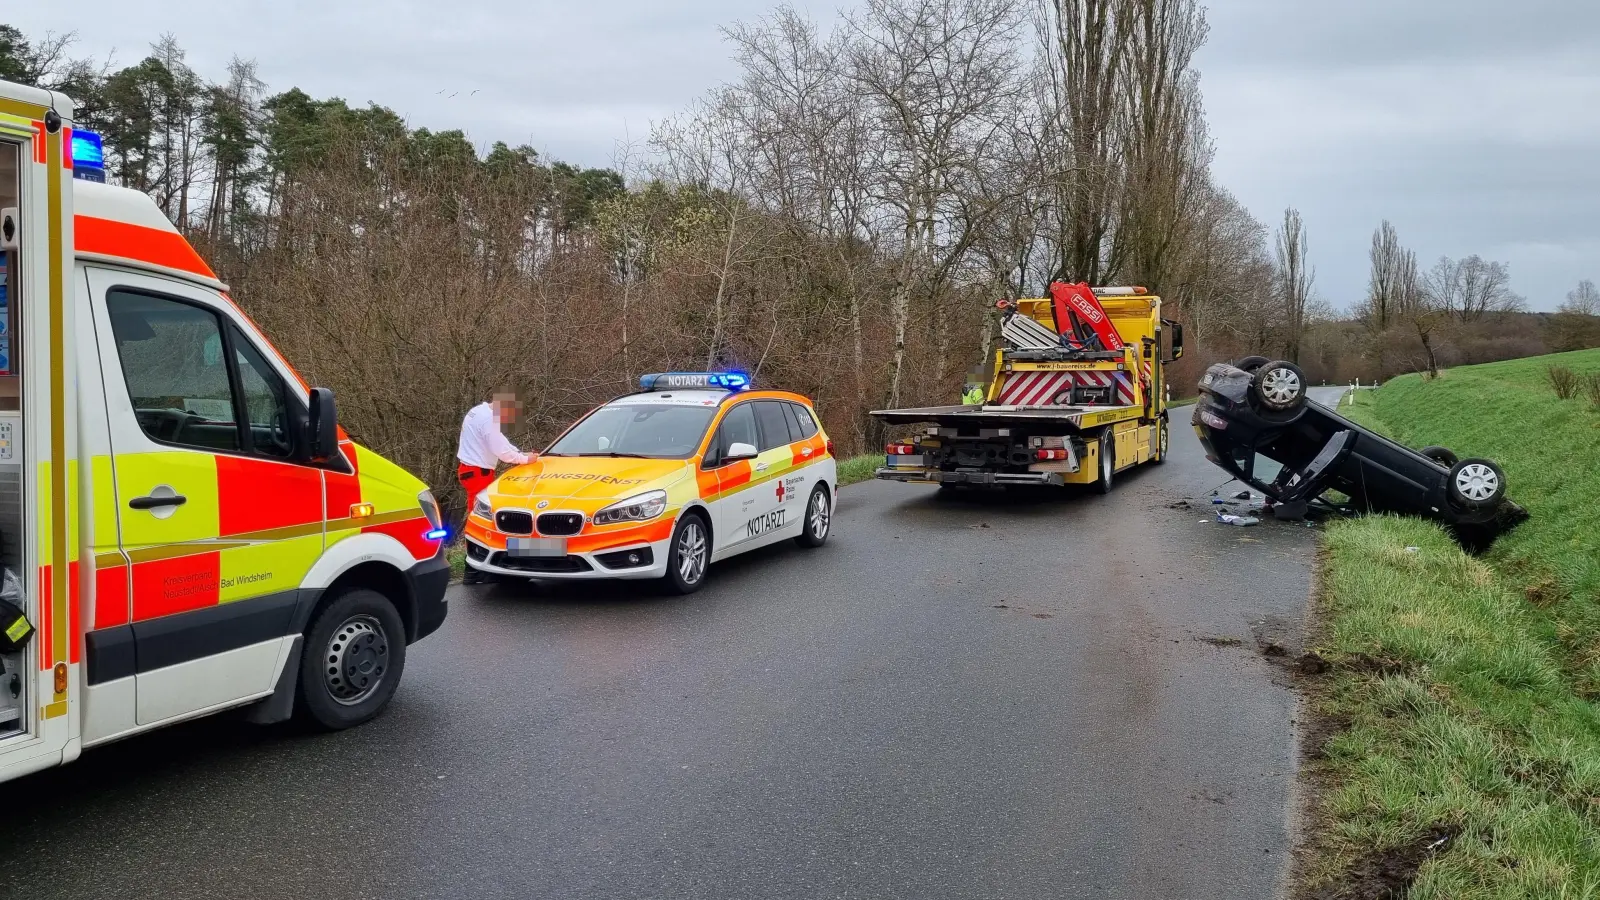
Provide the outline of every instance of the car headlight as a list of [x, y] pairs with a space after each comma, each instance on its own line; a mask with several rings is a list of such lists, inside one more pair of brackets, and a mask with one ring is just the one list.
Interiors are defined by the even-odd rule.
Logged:
[[605, 525], [626, 522], [646, 521], [658, 517], [665, 511], [667, 503], [667, 493], [663, 490], [657, 490], [629, 498], [606, 507], [595, 514], [593, 518], [593, 525]]
[[440, 527], [442, 520], [439, 507], [435, 497], [430, 490], [424, 490], [418, 496], [419, 505], [431, 528], [436, 529]]
[[471, 511], [472, 516], [487, 520], [491, 518], [491, 506], [485, 494], [480, 492], [475, 499]]

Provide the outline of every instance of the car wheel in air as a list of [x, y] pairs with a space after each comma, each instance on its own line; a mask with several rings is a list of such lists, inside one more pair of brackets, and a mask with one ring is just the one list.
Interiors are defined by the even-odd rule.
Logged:
[[1428, 446], [1419, 451], [1424, 456], [1447, 468], [1453, 467], [1459, 461], [1457, 456], [1453, 452], [1446, 448], [1438, 446]]
[[1497, 464], [1489, 460], [1472, 458], [1458, 461], [1451, 468], [1448, 478], [1447, 491], [1452, 502], [1460, 508], [1472, 511], [1494, 509], [1504, 500], [1506, 486], [1504, 473]]
[[831, 504], [827, 488], [819, 483], [812, 491], [806, 507], [801, 534], [794, 539], [801, 547], [814, 548], [822, 546], [826, 541], [831, 529]]
[[1258, 356], [1248, 356], [1233, 363], [1234, 367], [1239, 369], [1248, 373], [1254, 373], [1261, 367], [1267, 364], [1269, 361], [1266, 357]]
[[705, 581], [711, 552], [710, 532], [703, 517], [698, 512], [691, 512], [684, 515], [674, 531], [669, 550], [667, 572], [663, 579], [670, 592], [680, 594], [689, 594], [699, 589]]
[[1255, 370], [1252, 382], [1252, 390], [1259, 407], [1271, 412], [1288, 412], [1298, 409], [1306, 399], [1307, 385], [1303, 373], [1295, 364], [1285, 361], [1272, 361]]
[[1112, 433], [1109, 429], [1101, 433], [1099, 444], [1099, 474], [1095, 486], [1097, 492], [1101, 494], [1109, 494], [1112, 486], [1115, 465], [1114, 454], [1114, 442]]
[[298, 690], [299, 696], [298, 712], [313, 725], [324, 730], [339, 730], [359, 725], [378, 715], [391, 699], [402, 677], [406, 652], [404, 624], [390, 599], [371, 589], [357, 589], [341, 594], [317, 615], [304, 634]]

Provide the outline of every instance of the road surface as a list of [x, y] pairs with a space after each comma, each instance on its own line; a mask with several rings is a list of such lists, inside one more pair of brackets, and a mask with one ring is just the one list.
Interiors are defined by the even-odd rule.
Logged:
[[400, 692], [384, 717], [361, 729], [325, 737], [209, 720], [92, 751], [74, 765], [7, 785], [0, 894], [32, 900], [147, 897], [580, 898], [1271, 898], [1287, 870], [1296, 698], [1254, 646], [1263, 631], [1295, 638], [1305, 607], [1315, 531], [1276, 522], [1249, 530], [1199, 522], [1207, 511], [1168, 508], [1177, 498], [1208, 497], [1225, 476], [1203, 459], [1184, 410], [1174, 410], [1172, 461], [1121, 476], [1111, 496], [986, 501], [940, 498], [930, 489], [875, 482], [844, 489], [830, 545], [811, 553], [786, 545], [720, 565], [701, 594], [669, 600], [622, 585], [575, 589], [454, 588], [445, 628], [412, 649]]

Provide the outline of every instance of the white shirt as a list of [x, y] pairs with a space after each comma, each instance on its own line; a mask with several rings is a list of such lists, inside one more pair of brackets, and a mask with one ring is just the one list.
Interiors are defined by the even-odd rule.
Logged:
[[467, 414], [464, 420], [458, 445], [458, 459], [463, 463], [485, 469], [494, 469], [499, 461], [514, 464], [528, 463], [530, 457], [520, 451], [502, 434], [498, 420], [490, 404], [486, 402], [473, 407]]

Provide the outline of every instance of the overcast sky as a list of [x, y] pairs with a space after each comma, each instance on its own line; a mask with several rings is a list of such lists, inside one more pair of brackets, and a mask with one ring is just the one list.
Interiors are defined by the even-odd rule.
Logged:
[[[1600, 278], [1600, 2], [1577, 0], [1210, 0], [1211, 41], [1199, 60], [1221, 182], [1269, 225], [1291, 204], [1307, 219], [1318, 295], [1343, 309], [1365, 291], [1370, 233], [1387, 217], [1427, 266], [1440, 255], [1479, 255], [1510, 263], [1514, 286], [1537, 309], [1553, 309], [1580, 278]], [[734, 73], [717, 26], [766, 12], [766, 0], [567, 0], [461, 0], [426, 4], [410, 0], [230, 0], [77, 0], [71, 3], [10, 3], [0, 18], [35, 38], [47, 31], [77, 31], [79, 52], [132, 64], [163, 31], [173, 32], [201, 74], [220, 78], [231, 55], [254, 59], [272, 91], [298, 86], [311, 94], [390, 106], [419, 127], [464, 129], [477, 142], [529, 143], [553, 156], [586, 165], [610, 165], [620, 141], [644, 139], [651, 125]], [[841, 3], [804, 0], [794, 5], [826, 21]]]

